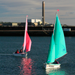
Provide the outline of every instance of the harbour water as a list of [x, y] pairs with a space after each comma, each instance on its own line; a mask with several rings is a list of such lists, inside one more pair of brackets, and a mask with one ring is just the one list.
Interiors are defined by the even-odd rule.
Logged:
[[67, 50], [67, 55], [58, 60], [61, 64], [61, 68], [54, 70], [46, 70], [43, 68], [43, 64], [46, 62], [49, 46], [51, 37], [31, 37], [32, 43], [31, 51], [29, 52], [28, 53], [28, 57], [26, 58], [19, 57], [15, 57], [12, 55], [14, 51], [15, 52], [18, 48], [20, 50], [23, 43], [23, 37], [19, 37], [18, 35], [18, 37], [14, 36], [15, 37], [11, 36], [0, 36], [0, 75], [75, 75], [75, 37], [65, 37]]

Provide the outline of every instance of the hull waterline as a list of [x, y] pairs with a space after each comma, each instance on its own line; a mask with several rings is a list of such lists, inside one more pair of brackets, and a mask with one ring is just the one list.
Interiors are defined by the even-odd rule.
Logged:
[[45, 69], [55, 69], [60, 68], [60, 65], [62, 64], [49, 64], [45, 63], [44, 66]]

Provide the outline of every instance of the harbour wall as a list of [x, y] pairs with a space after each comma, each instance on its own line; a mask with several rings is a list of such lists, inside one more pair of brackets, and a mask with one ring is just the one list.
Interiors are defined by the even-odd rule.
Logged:
[[[55, 27], [47, 26], [42, 26], [44, 27], [39, 26], [37, 27], [28, 27], [28, 32], [30, 36], [51, 36], [53, 31], [53, 28]], [[24, 31], [25, 27], [0, 27], [0, 36], [24, 36]], [[67, 27], [63, 27], [63, 29], [65, 28], [72, 29], [70, 30], [64, 31], [64, 35], [67, 36], [75, 36], [75, 27], [73, 26], [65, 26]]]

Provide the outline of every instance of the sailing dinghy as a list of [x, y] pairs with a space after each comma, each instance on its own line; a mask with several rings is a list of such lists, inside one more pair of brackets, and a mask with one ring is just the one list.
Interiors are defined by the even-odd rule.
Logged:
[[52, 34], [49, 48], [47, 59], [46, 63], [44, 65], [45, 69], [51, 69], [52, 67], [52, 69], [56, 68], [60, 68], [60, 65], [62, 64], [58, 63], [59, 64], [55, 63], [54, 63], [56, 59], [57, 59], [65, 55], [66, 54], [67, 54], [65, 40], [63, 30], [58, 16], [56, 13], [56, 20], [54, 30]]
[[[27, 26], [28, 28], [27, 23], [27, 15], [26, 18], [26, 22], [24, 35], [24, 42], [22, 46], [23, 46], [23, 52], [21, 53], [13, 53], [14, 56], [20, 56], [24, 57], [27, 56], [27, 52], [29, 52], [31, 48], [31, 43], [32, 43], [27, 31]], [[25, 49], [26, 49], [26, 50], [25, 51]]]

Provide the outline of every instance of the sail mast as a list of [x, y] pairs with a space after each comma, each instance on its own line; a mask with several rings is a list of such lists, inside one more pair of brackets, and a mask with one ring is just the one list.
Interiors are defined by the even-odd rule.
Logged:
[[24, 41], [23, 52], [24, 52], [26, 45], [26, 38], [27, 26], [27, 17], [29, 16], [26, 16], [26, 21], [25, 28], [24, 37]]

